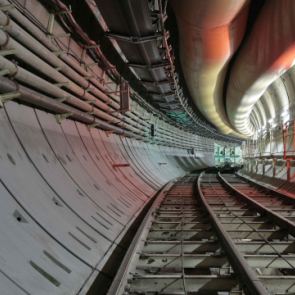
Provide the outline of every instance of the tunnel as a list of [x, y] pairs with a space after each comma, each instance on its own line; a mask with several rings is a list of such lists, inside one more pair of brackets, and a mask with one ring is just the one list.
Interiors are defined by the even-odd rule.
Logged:
[[0, 295], [229, 295], [294, 294], [295, 273], [295, 75], [294, 71], [295, 51], [295, 2], [289, 0], [0, 0], [0, 263]]

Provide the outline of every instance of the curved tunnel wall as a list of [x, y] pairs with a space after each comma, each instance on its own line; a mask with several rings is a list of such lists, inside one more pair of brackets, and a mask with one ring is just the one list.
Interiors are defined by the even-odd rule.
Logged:
[[[111, 133], [108, 137], [104, 131], [93, 129], [89, 132], [84, 124], [65, 119], [61, 125], [57, 124], [54, 115], [13, 102], [8, 102], [0, 112], [1, 127], [0, 132], [0, 189], [1, 201], [0, 280], [1, 290], [6, 294], [85, 294], [94, 278], [99, 274], [110, 280], [109, 276], [102, 271], [106, 262], [117, 246], [124, 247], [121, 243], [122, 238], [138, 214], [161, 187], [170, 180], [194, 169], [213, 165], [213, 155], [198, 154], [198, 159], [187, 151], [142, 143], [125, 138], [121, 140], [117, 135]], [[129, 163], [131, 167], [113, 168], [112, 164], [122, 164]], [[168, 163], [163, 166], [158, 163]]]
[[[113, 261], [120, 261], [135, 233], [135, 225], [157, 192], [169, 181], [189, 171], [214, 165], [213, 146], [214, 140], [200, 136], [193, 138], [185, 132], [173, 135], [174, 129], [168, 131], [161, 125], [158, 138], [168, 138], [167, 142], [190, 147], [183, 149], [143, 142], [126, 137], [122, 138], [114, 133], [107, 135], [105, 131], [95, 128], [88, 130], [85, 124], [67, 118], [58, 124], [54, 114], [13, 101], [4, 104], [4, 108], [0, 108], [0, 252], [0, 293], [16, 295], [29, 294], [33, 295], [86, 294], [97, 279], [105, 284], [95, 292], [103, 295], [105, 290], [100, 289], [111, 283], [116, 271]], [[45, 69], [42, 74], [32, 67], [20, 51], [12, 57], [19, 61], [19, 71], [15, 78], [18, 83], [47, 95], [48, 100], [70, 95], [80, 111], [89, 112], [94, 108], [78, 95], [74, 98], [71, 88], [66, 92], [54, 86], [57, 95], [52, 94], [50, 85], [67, 79], [73, 84], [71, 77], [79, 78], [93, 74], [101, 78], [103, 70], [97, 66], [85, 70], [79, 62], [70, 55], [61, 55], [61, 60], [71, 59], [66, 66], [71, 78], [65, 74], [60, 81], [53, 80]], [[33, 0], [25, 1], [26, 7], [43, 26], [47, 26], [49, 14], [39, 1]], [[62, 37], [58, 42], [62, 49], [69, 50], [73, 55], [81, 56], [83, 51], [76, 42], [68, 37]], [[47, 61], [46, 50], [38, 42], [34, 41], [35, 46], [26, 51], [31, 55], [38, 46], [40, 55], [34, 58], [34, 66], [41, 59], [44, 66]], [[136, 121], [131, 121], [130, 129], [140, 134], [150, 125], [142, 123], [143, 114], [138, 111]], [[96, 98], [97, 109], [105, 121], [111, 119], [108, 109]], [[103, 86], [96, 78], [94, 94], [98, 92], [98, 88], [105, 92], [117, 90], [114, 84]], [[23, 29], [23, 16], [17, 19], [20, 33], [19, 38], [33, 34], [35, 27], [31, 31]], [[58, 34], [66, 33], [56, 20], [53, 33]], [[87, 53], [83, 61], [90, 64], [94, 62]], [[47, 64], [45, 68], [56, 74], [55, 66]], [[131, 166], [114, 168], [113, 164], [128, 164]], [[114, 97], [118, 99], [114, 94], [108, 96], [100, 94], [100, 99]], [[10, 66], [10, 57], [5, 58], [6, 66]], [[195, 156], [190, 153], [192, 146], [196, 148]], [[0, 0], [0, 5], [7, 5], [7, 0]], [[10, 15], [19, 14], [15, 8]], [[110, 82], [109, 78], [105, 76], [105, 82]], [[86, 92], [79, 88], [83, 96]], [[86, 108], [78, 107], [83, 104]]]

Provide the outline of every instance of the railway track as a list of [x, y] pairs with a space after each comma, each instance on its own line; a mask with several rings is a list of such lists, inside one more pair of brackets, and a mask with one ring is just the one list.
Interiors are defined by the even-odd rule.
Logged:
[[146, 217], [132, 243], [109, 291], [108, 295], [128, 294], [132, 295], [139, 294], [151, 295], [214, 294], [295, 294], [295, 246], [292, 215], [294, 210], [285, 200], [273, 195], [273, 192], [254, 187], [233, 175], [224, 175], [203, 172], [189, 174], [167, 185], [158, 196]]

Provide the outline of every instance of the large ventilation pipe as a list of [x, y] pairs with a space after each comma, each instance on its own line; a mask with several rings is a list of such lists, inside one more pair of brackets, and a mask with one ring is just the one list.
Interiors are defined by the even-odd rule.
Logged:
[[276, 116], [275, 106], [272, 100], [271, 101], [271, 96], [268, 90], [268, 88], [264, 93], [262, 97], [260, 99], [261, 102], [265, 111], [266, 115], [267, 122], [268, 122]]
[[249, 120], [249, 116], [254, 105], [271, 83], [292, 66], [295, 58], [295, 36], [294, 32], [295, 20], [295, 2], [287, 0], [268, 0], [259, 15], [248, 39], [241, 49], [232, 69], [227, 92], [226, 105], [229, 118], [232, 124], [237, 131], [247, 136], [252, 136], [256, 130]]
[[182, 67], [190, 93], [195, 103], [204, 116], [219, 129], [220, 132], [226, 134], [231, 132], [232, 128], [227, 116], [222, 97], [223, 85], [228, 63], [231, 57], [235, 52], [239, 45], [243, 37], [247, 18], [249, 0], [181, 0], [171, 0], [170, 2], [174, 10], [177, 20], [179, 32], [180, 56]]
[[285, 86], [286, 90], [288, 94], [288, 97], [290, 101], [290, 104], [294, 105], [295, 93], [295, 67], [293, 67], [291, 68], [281, 76], [281, 79]]
[[262, 127], [263, 127], [267, 124], [267, 120], [265, 111], [261, 102], [262, 101], [257, 101], [256, 106], [255, 104], [257, 111], [258, 115], [259, 115]]

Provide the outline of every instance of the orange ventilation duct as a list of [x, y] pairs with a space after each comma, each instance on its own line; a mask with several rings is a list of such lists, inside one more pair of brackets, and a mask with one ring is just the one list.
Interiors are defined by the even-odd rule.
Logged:
[[180, 49], [180, 56], [182, 67], [188, 88], [195, 103], [204, 116], [220, 130], [224, 134], [230, 133], [232, 129], [227, 116], [223, 101], [222, 93], [228, 62], [238, 47], [244, 35], [245, 27], [247, 20], [249, 0], [181, 0], [171, 0], [170, 2], [174, 10], [178, 22]]
[[261, 13], [258, 17], [249, 37], [243, 46], [233, 66], [231, 73], [227, 92], [226, 105], [229, 118], [232, 124], [237, 131], [247, 136], [254, 135], [255, 129], [248, 118], [254, 105], [259, 99], [270, 84], [293, 65], [295, 57], [295, 35], [294, 31], [295, 23], [295, 1], [285, 0], [268, 0], [262, 9]]

